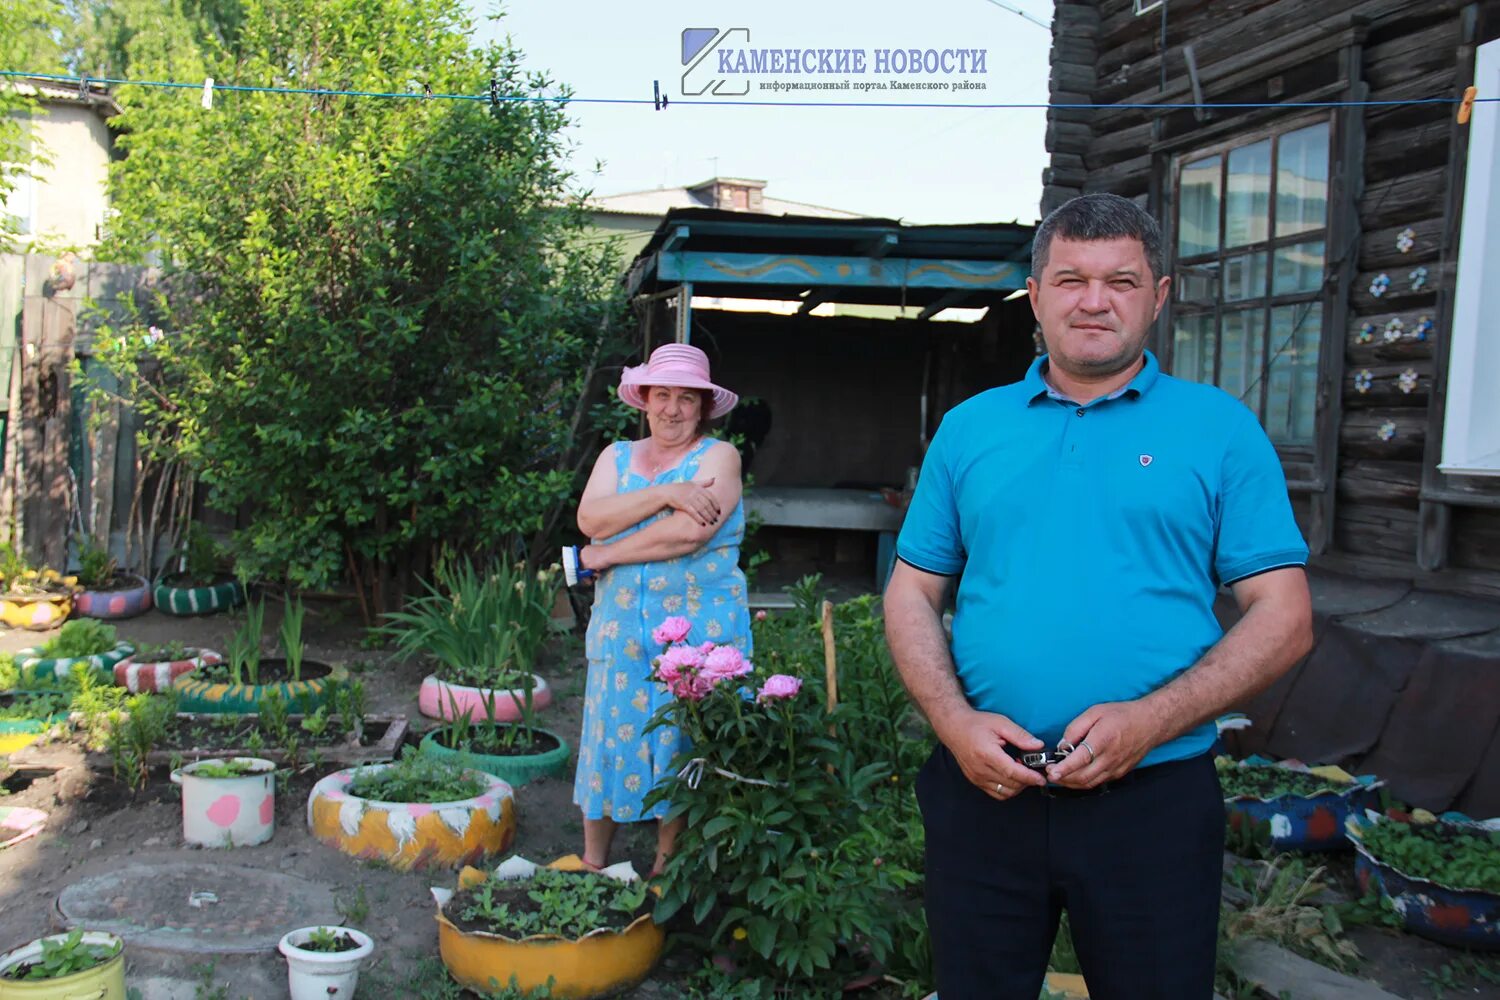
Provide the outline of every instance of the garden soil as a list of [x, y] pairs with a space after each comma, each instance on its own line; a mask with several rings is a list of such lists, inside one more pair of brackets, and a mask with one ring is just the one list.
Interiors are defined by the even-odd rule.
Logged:
[[[306, 797], [312, 783], [330, 768], [307, 768], [277, 792], [276, 835], [267, 845], [212, 852], [183, 845], [178, 793], [160, 768], [145, 789], [134, 793], [106, 773], [89, 770], [78, 747], [65, 743], [36, 748], [49, 767], [18, 772], [7, 782], [15, 788], [0, 803], [44, 809], [51, 815], [41, 835], [0, 852], [0, 953], [52, 931], [57, 896], [67, 885], [129, 865], [212, 861], [260, 868], [328, 886], [348, 924], [368, 932], [378, 943], [375, 956], [362, 975], [360, 997], [381, 1000], [444, 996], [436, 979], [413, 981], [413, 973], [438, 954], [431, 886], [452, 887], [452, 872], [403, 873], [350, 858], [311, 839], [305, 820]], [[367, 647], [357, 616], [334, 604], [310, 603], [304, 627], [308, 659], [344, 664], [366, 687], [369, 713], [405, 714], [412, 722], [411, 744], [433, 725], [417, 712], [417, 689], [425, 671], [421, 663], [396, 661], [389, 649]], [[1356, 973], [1405, 998], [1461, 997], [1500, 1000], [1500, 987], [1473, 973], [1475, 957], [1388, 931], [1358, 927], [1351, 933], [1365, 957]], [[284, 965], [278, 955], [162, 959], [158, 956], [130, 956], [129, 982], [148, 1000], [278, 1000], [287, 996]], [[582, 850], [582, 829], [568, 779], [543, 779], [519, 789], [516, 852], [539, 862]], [[555, 690], [555, 703], [543, 713], [547, 725], [573, 741], [580, 729], [585, 668], [580, 637], [565, 632], [553, 643], [539, 671]], [[222, 651], [243, 613], [181, 619], [154, 611], [115, 625], [127, 641], [162, 643], [174, 640]], [[632, 1000], [665, 1000], [683, 995], [678, 984], [698, 959], [670, 949], [653, 979], [624, 995]], [[631, 860], [639, 872], [649, 871], [654, 855], [654, 829], [649, 823], [622, 827], [610, 861]], [[0, 650], [13, 651], [45, 641], [49, 633], [0, 632]], [[279, 608], [268, 601], [265, 653], [273, 656]], [[1347, 875], [1348, 861], [1334, 862]], [[1500, 970], [1492, 958], [1485, 967]]]

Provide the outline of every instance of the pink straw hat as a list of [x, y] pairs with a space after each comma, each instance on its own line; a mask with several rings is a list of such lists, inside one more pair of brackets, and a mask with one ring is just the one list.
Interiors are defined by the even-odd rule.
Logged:
[[672, 343], [661, 346], [654, 350], [646, 364], [625, 368], [622, 374], [618, 394], [621, 400], [634, 408], [646, 410], [646, 401], [641, 391], [642, 387], [657, 386], [702, 389], [712, 392], [713, 402], [708, 417], [717, 418], [730, 411], [738, 402], [738, 395], [713, 383], [710, 378], [709, 360], [701, 349], [685, 344]]

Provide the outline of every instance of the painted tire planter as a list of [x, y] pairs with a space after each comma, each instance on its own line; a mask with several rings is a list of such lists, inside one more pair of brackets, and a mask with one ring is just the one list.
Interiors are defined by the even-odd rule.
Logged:
[[[546, 729], [537, 729], [557, 741], [558, 746], [552, 750], [537, 754], [521, 755], [496, 755], [471, 752], [463, 755], [477, 768], [506, 782], [516, 788], [539, 778], [556, 776], [566, 771], [571, 755], [571, 748], [559, 734]], [[434, 730], [421, 739], [420, 748], [422, 752], [442, 758], [458, 758], [460, 753], [440, 743], [437, 737], [440, 730]]]
[[[6, 979], [0, 975], [0, 1000], [126, 1000], [124, 948], [106, 961], [83, 971], [49, 980], [19, 981]], [[34, 941], [20, 948], [0, 956], [0, 974], [19, 965], [36, 962], [40, 958], [43, 940], [62, 941], [68, 934], [58, 934]], [[114, 947], [122, 944], [121, 939], [112, 934], [101, 932], [86, 932], [81, 936], [84, 943], [97, 946]]]
[[[461, 930], [448, 919], [441, 905], [437, 914], [440, 955], [451, 976], [461, 984], [482, 994], [489, 993], [491, 979], [508, 986], [512, 977], [523, 991], [547, 986], [549, 978], [553, 981], [548, 995], [561, 1000], [588, 1000], [612, 995], [644, 980], [661, 956], [666, 935], [648, 911], [622, 930], [600, 928], [575, 939], [543, 934], [519, 939], [486, 932]], [[459, 883], [461, 889], [485, 881], [485, 874], [471, 869], [462, 874]], [[555, 861], [550, 867], [577, 871], [576, 858]]]
[[[1405, 929], [1418, 936], [1450, 946], [1491, 951], [1500, 949], [1500, 894], [1473, 889], [1454, 888], [1428, 879], [1411, 876], [1391, 865], [1375, 858], [1362, 843], [1359, 834], [1372, 821], [1356, 819], [1350, 821], [1349, 830], [1356, 851], [1355, 874], [1361, 892], [1367, 892], [1372, 884], [1389, 901], [1400, 915]], [[1388, 822], [1382, 818], [1373, 822]]]
[[303, 947], [320, 927], [305, 927], [287, 933], [279, 940], [278, 950], [288, 961], [288, 981], [291, 1000], [349, 1000], [355, 995], [361, 962], [374, 951], [374, 942], [369, 936], [355, 929], [341, 926], [326, 928], [350, 936], [359, 944], [355, 949], [338, 952], [307, 951]]
[[[172, 772], [171, 780], [182, 787], [183, 838], [188, 844], [212, 848], [252, 846], [271, 840], [275, 827], [275, 762], [261, 758], [235, 757], [200, 760]], [[255, 768], [254, 773], [233, 777], [208, 777], [197, 773], [207, 767], [229, 763], [244, 763]]]
[[[489, 720], [489, 704], [493, 699], [496, 722], [515, 722], [522, 717], [516, 700], [525, 698], [522, 689], [488, 689], [455, 684], [440, 680], [434, 675], [429, 675], [422, 681], [419, 691], [419, 710], [426, 717], [450, 721], [455, 718], [454, 709], [456, 703], [457, 715], [461, 716], [467, 711], [473, 720]], [[552, 703], [552, 693], [545, 680], [539, 676], [534, 675], [532, 698], [532, 709], [538, 711]]]
[[127, 688], [131, 693], [166, 691], [176, 678], [186, 675], [201, 667], [217, 665], [223, 662], [221, 655], [211, 650], [190, 648], [185, 651], [188, 655], [179, 660], [138, 662], [133, 655], [114, 666], [114, 680], [116, 685]]
[[139, 615], [152, 608], [152, 587], [146, 579], [134, 574], [123, 574], [135, 583], [132, 587], [116, 590], [82, 590], [75, 598], [73, 612], [77, 615], [99, 619], [123, 619]]
[[[1291, 773], [1312, 774], [1329, 782], [1347, 785], [1346, 789], [1309, 795], [1287, 794], [1270, 797], [1239, 795], [1224, 799], [1230, 829], [1238, 829], [1247, 823], [1265, 823], [1270, 827], [1271, 846], [1278, 850], [1325, 851], [1347, 849], [1351, 845], [1344, 829], [1350, 817], [1362, 815], [1366, 809], [1378, 807], [1378, 789], [1383, 783], [1370, 778], [1355, 778], [1337, 768], [1329, 769], [1286, 767]], [[1249, 758], [1242, 764], [1265, 770], [1282, 765], [1264, 758]]]
[[44, 593], [32, 594], [0, 593], [0, 622], [9, 627], [37, 631], [46, 631], [58, 626], [70, 616], [77, 591], [76, 577], [63, 577], [49, 570], [38, 578], [54, 585], [56, 589]]
[[181, 616], [208, 614], [231, 609], [245, 603], [245, 590], [237, 580], [224, 581], [205, 587], [184, 587], [174, 586], [164, 580], [156, 584], [153, 591], [154, 606], [165, 613]]
[[[348, 793], [348, 788], [359, 768], [348, 768], [324, 777], [313, 787], [308, 800], [308, 824], [314, 836], [324, 844], [363, 860], [384, 860], [399, 870], [450, 867], [473, 863], [506, 850], [515, 835], [516, 822], [514, 791], [506, 782], [477, 770], [487, 787], [480, 795], [457, 801], [430, 804], [391, 802], [359, 798]], [[370, 765], [379, 770], [391, 765]]]
[[334, 680], [342, 682], [348, 674], [342, 666], [303, 661], [304, 673], [314, 667], [324, 667], [330, 671], [324, 676], [298, 681], [274, 682], [256, 685], [223, 683], [200, 679], [191, 673], [180, 675], [171, 682], [171, 689], [177, 693], [179, 712], [216, 714], [235, 713], [258, 713], [260, 701], [275, 690], [291, 711], [311, 713], [328, 702], [330, 694], [328, 682]]
[[15, 655], [15, 664], [23, 679], [33, 683], [51, 680], [64, 681], [70, 679], [75, 665], [85, 665], [91, 672], [102, 675], [106, 678], [112, 677], [114, 667], [134, 653], [134, 646], [121, 640], [112, 650], [86, 657], [42, 657], [42, 647], [32, 647], [20, 650]]

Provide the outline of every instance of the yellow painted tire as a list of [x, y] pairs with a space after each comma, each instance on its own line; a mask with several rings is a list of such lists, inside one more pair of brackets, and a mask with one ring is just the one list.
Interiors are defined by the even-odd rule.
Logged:
[[35, 631], [46, 631], [60, 626], [69, 616], [73, 608], [74, 593], [71, 589], [66, 592], [29, 595], [8, 594], [0, 597], [0, 621], [9, 627]]
[[[324, 777], [313, 788], [308, 799], [308, 823], [314, 837], [323, 843], [362, 860], [383, 860], [398, 870], [449, 867], [471, 864], [506, 850], [514, 838], [516, 823], [515, 795], [509, 784], [484, 772], [470, 771], [484, 780], [486, 791], [470, 799], [434, 804], [386, 802], [355, 797], [347, 789], [359, 768], [348, 768]], [[375, 770], [391, 765], [370, 765]]]
[[[552, 936], [536, 936], [518, 939], [482, 932], [464, 932], [454, 925], [440, 909], [437, 915], [440, 955], [451, 976], [460, 984], [483, 995], [510, 985], [512, 978], [522, 990], [534, 990], [552, 981], [550, 996], [562, 1000], [585, 1000], [612, 995], [644, 980], [658, 961], [664, 946], [665, 933], [647, 912], [622, 930], [600, 929], [575, 939]], [[551, 867], [578, 870], [576, 855], [552, 863]], [[482, 873], [463, 872], [460, 886], [483, 880]]]

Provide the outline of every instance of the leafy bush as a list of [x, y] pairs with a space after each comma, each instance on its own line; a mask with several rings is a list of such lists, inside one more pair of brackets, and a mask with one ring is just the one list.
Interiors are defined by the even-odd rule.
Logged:
[[82, 546], [80, 554], [80, 566], [78, 577], [80, 584], [87, 588], [97, 588], [107, 585], [114, 579], [117, 569], [117, 564], [106, 548], [94, 542], [89, 542]]
[[[174, 448], [222, 511], [253, 504], [254, 521], [234, 536], [238, 571], [319, 589], [352, 575], [370, 618], [399, 605], [443, 541], [469, 552], [500, 552], [521, 538], [535, 557], [576, 493], [581, 464], [596, 453], [594, 399], [605, 366], [624, 348], [618, 253], [608, 241], [586, 240], [589, 213], [565, 165], [567, 112], [555, 101], [374, 100], [320, 95], [220, 93], [210, 114], [178, 93], [123, 86], [111, 93], [125, 108], [118, 120], [122, 156], [112, 169], [113, 239], [103, 253], [138, 260], [154, 252], [165, 265], [159, 324], [169, 334], [153, 340], [125, 327], [103, 331], [95, 355], [120, 380], [150, 427], [171, 426]], [[171, 70], [130, 52], [141, 71], [362, 91], [480, 94], [492, 87], [506, 98], [566, 97], [566, 90], [523, 68], [521, 53], [506, 42], [476, 45], [467, 4], [459, 0], [371, 0], [352, 17], [346, 0], [245, 4], [232, 33], [204, 33], [197, 52], [173, 48]], [[160, 398], [141, 388], [139, 375], [159, 369]]]
[[348, 790], [350, 795], [360, 798], [391, 802], [409, 802], [431, 804], [464, 800], [480, 794], [487, 785], [479, 775], [451, 762], [418, 752], [416, 748], [407, 746], [397, 762], [381, 768], [361, 768], [357, 770]]
[[41, 648], [41, 656], [47, 658], [81, 658], [112, 651], [117, 643], [115, 627], [96, 619], [82, 618], [65, 622], [57, 635], [47, 641]]
[[[673, 763], [678, 774], [657, 785], [645, 803], [670, 802], [669, 817], [688, 821], [664, 870], [663, 892], [655, 914], [660, 921], [683, 909], [709, 928], [713, 947], [729, 952], [747, 973], [775, 981], [798, 995], [824, 995], [873, 962], [888, 963], [897, 975], [930, 983], [930, 956], [918, 896], [922, 832], [909, 783], [891, 762], [916, 762], [923, 752], [919, 739], [905, 724], [908, 708], [878, 689], [889, 664], [864, 637], [878, 636], [881, 626], [869, 600], [842, 606], [835, 613], [839, 643], [840, 704], [830, 713], [827, 709], [816, 579], [794, 588], [797, 609], [755, 623], [756, 671], [714, 682], [699, 698], [678, 698], [662, 708], [647, 729], [672, 724], [682, 729], [691, 747]], [[801, 682], [789, 698], [766, 695], [794, 687], [766, 676], [771, 670]], [[680, 669], [678, 658], [665, 654], [659, 663]]]

